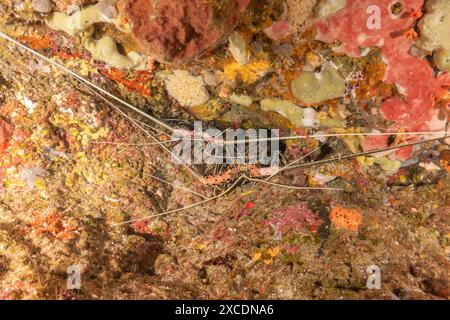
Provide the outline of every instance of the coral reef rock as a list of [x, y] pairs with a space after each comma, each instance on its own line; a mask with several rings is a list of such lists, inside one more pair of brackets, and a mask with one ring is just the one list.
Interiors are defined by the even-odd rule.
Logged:
[[132, 27], [133, 33], [149, 54], [161, 61], [167, 62], [184, 63], [194, 58], [205, 51], [214, 47], [235, 28], [239, 15], [239, 7], [234, 0], [221, 1], [185, 0], [174, 1], [166, 0], [131, 0], [126, 2], [125, 10]]

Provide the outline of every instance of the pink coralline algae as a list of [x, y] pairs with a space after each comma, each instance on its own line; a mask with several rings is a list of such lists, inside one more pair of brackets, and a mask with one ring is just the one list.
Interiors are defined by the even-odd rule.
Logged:
[[241, 9], [245, 8], [245, 3], [241, 1], [228, 0], [217, 2], [208, 2], [201, 0], [127, 0], [125, 6], [125, 10], [132, 27], [133, 34], [148, 53], [158, 60], [164, 62], [185, 63], [208, 50], [213, 48], [233, 30], [237, 23]]
[[[329, 43], [338, 40], [343, 44], [336, 51], [355, 57], [363, 56], [365, 48], [374, 47], [380, 47], [382, 56], [387, 65], [385, 81], [396, 85], [402, 97], [388, 99], [382, 103], [381, 114], [385, 119], [394, 123], [388, 130], [392, 132], [403, 131], [411, 132], [418, 131], [445, 131], [445, 120], [438, 117], [439, 110], [433, 107], [450, 85], [450, 75], [446, 73], [441, 73], [435, 76], [432, 67], [425, 59], [416, 57], [410, 54], [411, 47], [414, 43], [414, 37], [409, 36], [412, 28], [421, 14], [424, 0], [411, 0], [394, 2], [390, 0], [348, 0], [345, 8], [330, 17], [317, 22], [317, 39]], [[407, 160], [411, 155], [413, 148], [405, 148], [397, 151], [392, 157], [398, 160]], [[366, 145], [387, 145], [387, 137], [381, 138], [367, 138]], [[393, 8], [394, 4], [401, 8], [397, 13]], [[384, 138], [385, 144], [379, 140]], [[370, 142], [374, 139], [378, 140]]]
[[[347, 0], [346, 6], [334, 15], [316, 23], [317, 31], [317, 39], [322, 41], [330, 43], [338, 39], [343, 45], [336, 51], [355, 57], [363, 56], [361, 48], [366, 48], [374, 46], [383, 47], [391, 47], [395, 45], [392, 40], [401, 38], [404, 33], [412, 27], [415, 21], [414, 13], [421, 9], [424, 0], [417, 0], [399, 1], [402, 5], [402, 12], [397, 15], [391, 14], [393, 1], [389, 0]], [[376, 20], [371, 20], [372, 15], [376, 19], [376, 10], [379, 10], [380, 20], [378, 26]]]
[[312, 232], [316, 232], [317, 230], [323, 222], [318, 216], [309, 209], [306, 202], [300, 202], [290, 207], [278, 209], [275, 213], [276, 217], [268, 221], [268, 224], [272, 226], [276, 233], [283, 235], [291, 231], [295, 231], [300, 232], [306, 228]]

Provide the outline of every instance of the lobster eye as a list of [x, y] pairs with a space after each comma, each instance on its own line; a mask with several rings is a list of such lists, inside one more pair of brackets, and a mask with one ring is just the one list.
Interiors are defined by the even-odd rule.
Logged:
[[400, 15], [403, 11], [403, 6], [401, 2], [394, 2], [396, 3], [392, 4], [391, 9], [391, 13], [395, 15]]

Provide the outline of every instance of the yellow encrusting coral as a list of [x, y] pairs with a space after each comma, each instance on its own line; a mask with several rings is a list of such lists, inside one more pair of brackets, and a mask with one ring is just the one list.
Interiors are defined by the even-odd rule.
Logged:
[[224, 69], [224, 76], [226, 80], [234, 81], [238, 75], [246, 84], [250, 84], [254, 83], [263, 76], [270, 70], [271, 66], [270, 62], [266, 60], [261, 59], [261, 60], [252, 61], [242, 66], [237, 62], [234, 61], [226, 65]]

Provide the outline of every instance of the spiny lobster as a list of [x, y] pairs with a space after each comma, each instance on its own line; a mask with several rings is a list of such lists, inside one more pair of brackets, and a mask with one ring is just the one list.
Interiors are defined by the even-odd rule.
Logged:
[[279, 167], [275, 167], [259, 168], [253, 164], [251, 165], [239, 165], [235, 167], [228, 169], [224, 172], [220, 174], [216, 175], [211, 175], [203, 179], [202, 183], [208, 185], [219, 185], [230, 182], [238, 178], [240, 174], [248, 174], [250, 177], [255, 178], [264, 176], [268, 176], [276, 173], [279, 171]]

